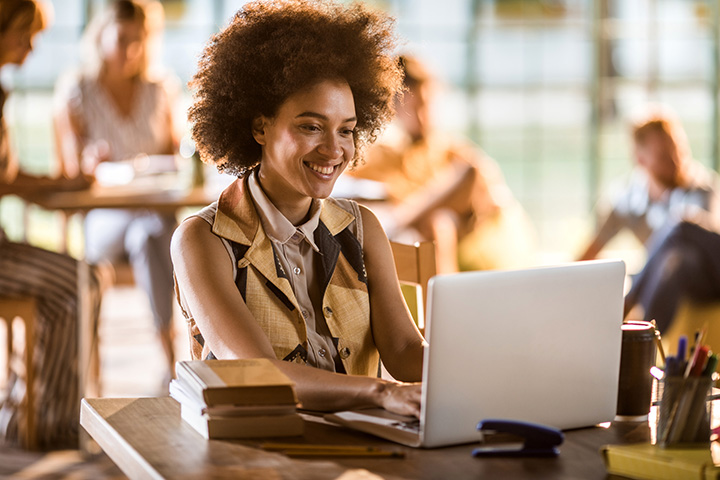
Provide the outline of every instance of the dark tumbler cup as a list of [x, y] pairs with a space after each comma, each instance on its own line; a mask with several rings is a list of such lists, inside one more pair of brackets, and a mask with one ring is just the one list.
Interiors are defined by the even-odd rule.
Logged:
[[656, 351], [656, 331], [654, 325], [648, 322], [640, 321], [629, 321], [622, 324], [622, 344], [617, 405], [618, 420], [641, 421], [647, 418], [651, 406], [652, 386], [653, 378], [649, 370], [655, 365]]

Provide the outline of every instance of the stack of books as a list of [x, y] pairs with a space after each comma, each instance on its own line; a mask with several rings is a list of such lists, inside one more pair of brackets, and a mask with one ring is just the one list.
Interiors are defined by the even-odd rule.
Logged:
[[298, 401], [292, 381], [267, 359], [181, 361], [176, 364], [177, 379], [171, 381], [169, 388], [170, 395], [181, 404], [181, 418], [206, 438], [241, 438], [294, 436], [303, 434], [304, 422], [296, 411]]

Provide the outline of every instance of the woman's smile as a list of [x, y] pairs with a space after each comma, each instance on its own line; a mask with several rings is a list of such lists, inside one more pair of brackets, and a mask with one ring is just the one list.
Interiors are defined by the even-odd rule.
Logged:
[[324, 177], [330, 178], [335, 171], [339, 165], [331, 166], [325, 166], [310, 162], [303, 162], [306, 166], [315, 172], [317, 172], [321, 177], [326, 178]]

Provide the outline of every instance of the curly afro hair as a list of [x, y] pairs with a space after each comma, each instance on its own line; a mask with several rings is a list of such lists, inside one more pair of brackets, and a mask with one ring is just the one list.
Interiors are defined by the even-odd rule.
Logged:
[[194, 91], [194, 103], [189, 112], [193, 138], [203, 161], [214, 163], [221, 172], [242, 176], [260, 162], [262, 150], [251, 134], [252, 120], [260, 115], [273, 117], [283, 102], [291, 95], [319, 81], [341, 77], [348, 82], [354, 97], [357, 120], [354, 138], [356, 148], [353, 165], [357, 163], [364, 146], [375, 141], [381, 129], [392, 117], [393, 97], [401, 87], [402, 75], [392, 54], [395, 46], [394, 19], [360, 4], [345, 6], [326, 0], [274, 0], [249, 2], [234, 17], [228, 27], [211, 38], [200, 59], [198, 71], [189, 84]]

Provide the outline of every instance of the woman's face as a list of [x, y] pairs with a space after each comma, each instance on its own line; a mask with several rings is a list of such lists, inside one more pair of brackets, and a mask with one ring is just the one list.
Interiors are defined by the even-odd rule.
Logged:
[[33, 48], [33, 41], [35, 36], [39, 31], [35, 29], [21, 28], [11, 28], [0, 36], [0, 47], [2, 50], [0, 53], [0, 65], [13, 64], [18, 65], [22, 65]]
[[146, 33], [140, 21], [120, 21], [111, 23], [102, 31], [100, 39], [100, 51], [104, 63], [113, 73], [127, 77], [135, 76], [141, 72], [143, 59], [146, 46]]
[[262, 147], [262, 157], [259, 173], [261, 183], [271, 200], [286, 202], [314, 198], [327, 198], [331, 193], [335, 182], [352, 159], [355, 151], [354, 130], [357, 122], [353, 94], [346, 80], [325, 80], [290, 96], [280, 107], [274, 118], [260, 117], [253, 123], [253, 135]]
[[425, 82], [407, 89], [401, 96], [396, 98], [396, 117], [402, 127], [414, 141], [422, 140], [426, 137], [430, 131], [431, 105], [431, 99], [432, 95], [430, 82]]

